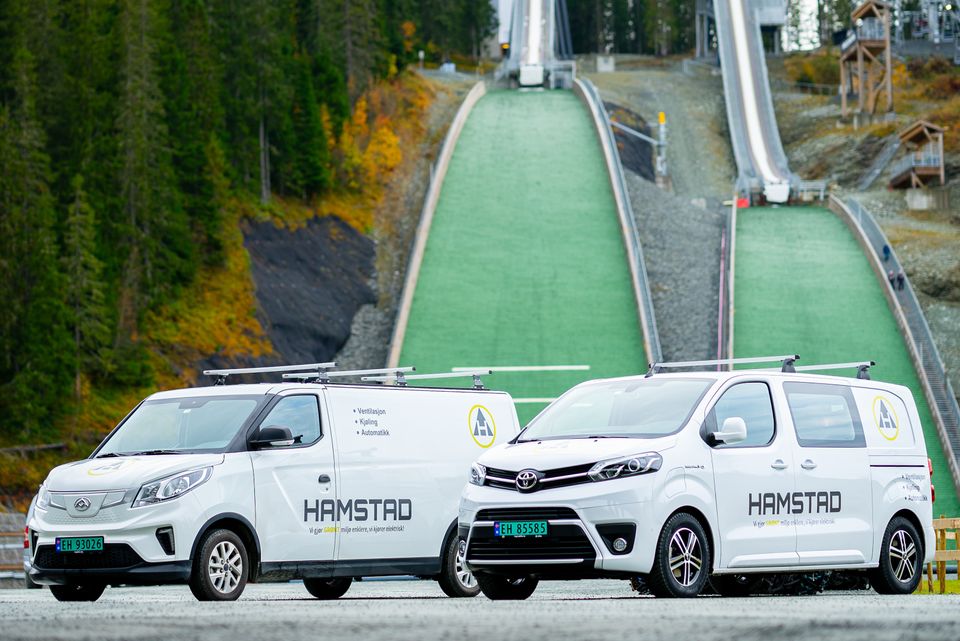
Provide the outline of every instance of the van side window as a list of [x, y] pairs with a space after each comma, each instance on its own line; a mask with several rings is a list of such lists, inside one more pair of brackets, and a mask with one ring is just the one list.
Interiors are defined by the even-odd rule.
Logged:
[[260, 423], [261, 428], [268, 427], [285, 427], [290, 429], [292, 436], [301, 436], [299, 443], [306, 445], [316, 442], [321, 437], [320, 417], [317, 397], [313, 395], [298, 395], [282, 398], [270, 411], [264, 420]]
[[851, 391], [847, 386], [816, 383], [788, 383], [784, 387], [799, 445], [805, 447], [828, 447], [841, 448], [866, 447], [861, 423]]
[[719, 430], [727, 418], [738, 417], [743, 419], [747, 427], [747, 439], [734, 444], [717, 443], [712, 446], [719, 449], [765, 446], [772, 442], [775, 434], [775, 420], [770, 391], [767, 385], [761, 382], [748, 382], [734, 385], [725, 391], [710, 412], [705, 423], [707, 435]]

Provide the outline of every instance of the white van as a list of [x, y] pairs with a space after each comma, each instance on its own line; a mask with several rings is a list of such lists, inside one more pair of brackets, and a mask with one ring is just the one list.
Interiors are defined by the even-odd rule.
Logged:
[[[477, 595], [476, 581], [464, 570], [457, 532], [457, 507], [468, 467], [481, 451], [514, 438], [519, 428], [511, 396], [495, 391], [377, 385], [285, 382], [280, 384], [222, 385], [156, 393], [139, 404], [105, 439], [88, 459], [56, 467], [43, 482], [28, 529], [30, 578], [49, 587], [59, 600], [96, 600], [107, 585], [188, 583], [199, 600], [232, 600], [238, 598], [247, 582], [302, 578], [308, 591], [317, 598], [339, 598], [355, 576], [413, 575], [437, 579], [448, 596]], [[323, 379], [345, 373], [322, 372]]]
[[[910, 593], [919, 585], [922, 564], [934, 557], [931, 474], [918, 413], [909, 388], [868, 380], [869, 363], [793, 368], [795, 356], [785, 357], [782, 370], [661, 373], [668, 366], [700, 367], [729, 361], [664, 364], [652, 367], [647, 376], [590, 381], [573, 388], [541, 412], [513, 441], [484, 452], [474, 466], [461, 502], [460, 533], [467, 542], [466, 562], [488, 598], [521, 599], [531, 595], [540, 579], [623, 578], [641, 577], [656, 596], [688, 597], [698, 595], [709, 580], [721, 594], [748, 594], [765, 573], [799, 573], [832, 569], [865, 571], [878, 593]], [[858, 367], [858, 379], [797, 373], [841, 367]], [[734, 362], [764, 362], [772, 359], [743, 359]]]

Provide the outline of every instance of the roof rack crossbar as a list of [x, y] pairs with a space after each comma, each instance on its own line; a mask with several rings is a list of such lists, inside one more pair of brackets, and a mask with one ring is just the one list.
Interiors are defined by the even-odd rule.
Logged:
[[792, 371], [793, 363], [800, 358], [796, 353], [791, 355], [786, 355], [759, 357], [721, 359], [697, 361], [689, 361], [650, 363], [646, 376], [649, 377], [666, 369], [704, 367], [726, 365], [761, 363], [782, 362], [783, 371]]
[[424, 374], [416, 374], [407, 376], [399, 375], [400, 376], [389, 375], [365, 376], [360, 379], [363, 381], [372, 381], [383, 382], [395, 379], [398, 386], [404, 386], [408, 380], [423, 380], [440, 379], [463, 378], [473, 378], [474, 389], [484, 389], [483, 383], [480, 377], [493, 373], [488, 369], [478, 369], [469, 371], [459, 372]]
[[216, 377], [215, 385], [224, 385], [228, 376], [232, 375], [287, 372], [310, 371], [324, 371], [336, 367], [336, 362], [326, 362], [322, 363], [260, 367], [217, 369], [204, 370], [203, 375]]
[[875, 361], [860, 361], [841, 363], [817, 364], [798, 366], [794, 370], [798, 372], [811, 371], [821, 371], [847, 369], [857, 369], [857, 378], [863, 380], [870, 380], [869, 369], [876, 365]]
[[535, 366], [500, 366], [478, 367], [453, 367], [450, 371], [460, 373], [478, 370], [488, 370], [492, 372], [540, 372], [563, 371], [590, 371], [591, 365], [545, 365]]
[[283, 379], [293, 379], [321, 383], [325, 383], [334, 378], [352, 377], [383, 374], [387, 375], [391, 374], [396, 375], [414, 371], [417, 369], [411, 365], [406, 367], [369, 369], [326, 371], [298, 373], [289, 373], [283, 374]]

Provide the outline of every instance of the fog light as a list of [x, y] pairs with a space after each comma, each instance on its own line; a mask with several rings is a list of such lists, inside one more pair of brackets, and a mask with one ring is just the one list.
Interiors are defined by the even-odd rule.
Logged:
[[622, 552], [626, 550], [628, 543], [624, 538], [620, 537], [614, 540], [612, 544], [614, 551], [618, 552]]

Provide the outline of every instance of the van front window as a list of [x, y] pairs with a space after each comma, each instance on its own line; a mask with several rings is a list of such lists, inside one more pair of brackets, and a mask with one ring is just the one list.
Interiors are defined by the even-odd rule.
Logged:
[[553, 439], [605, 437], [654, 438], [675, 433], [682, 428], [713, 381], [708, 379], [652, 378], [607, 381], [587, 385], [570, 391], [539, 415], [518, 437], [519, 442]]
[[261, 396], [213, 396], [150, 400], [142, 403], [109, 438], [97, 453], [97, 457], [142, 454], [154, 454], [204, 452], [220, 452], [224, 451], [250, 416], [267, 397]]

